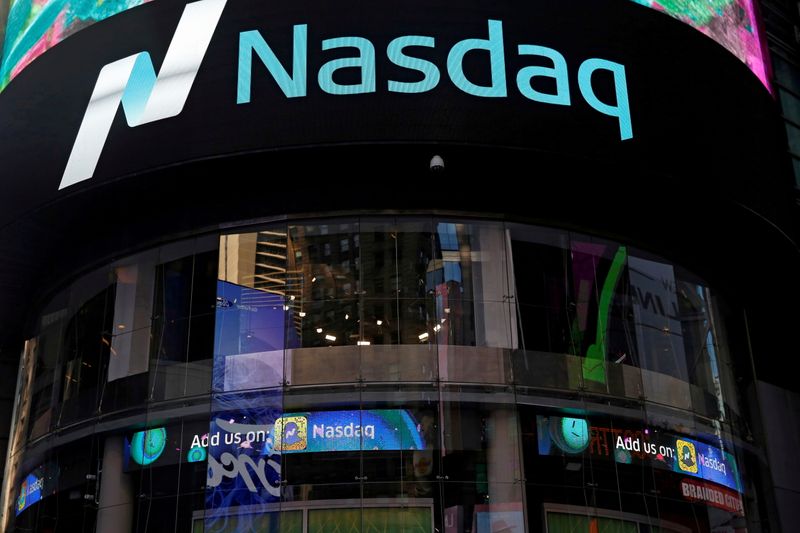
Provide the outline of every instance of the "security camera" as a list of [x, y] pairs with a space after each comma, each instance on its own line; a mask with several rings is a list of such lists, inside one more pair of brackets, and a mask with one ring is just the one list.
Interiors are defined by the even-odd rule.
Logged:
[[429, 167], [431, 171], [441, 171], [445, 169], [444, 161], [440, 155], [434, 155], [430, 161]]

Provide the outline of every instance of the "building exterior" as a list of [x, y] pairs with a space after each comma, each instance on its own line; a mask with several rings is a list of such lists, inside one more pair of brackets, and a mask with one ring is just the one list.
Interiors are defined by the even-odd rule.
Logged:
[[800, 265], [797, 194], [793, 171], [793, 46], [779, 40], [786, 9], [746, 1], [664, 2], [609, 0], [546, 2], [383, 2], [265, 4], [249, 0], [9, 3], [0, 92], [2, 191], [0, 198], [0, 343], [8, 444], [0, 503], [5, 531], [158, 532], [306, 531], [521, 532], [792, 532], [800, 505], [798, 387], [792, 371]]

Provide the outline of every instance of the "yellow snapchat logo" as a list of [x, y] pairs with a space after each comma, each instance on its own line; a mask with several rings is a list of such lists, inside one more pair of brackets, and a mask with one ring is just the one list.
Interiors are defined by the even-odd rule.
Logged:
[[307, 446], [307, 418], [304, 416], [286, 416], [275, 420], [273, 449], [279, 452], [304, 450]]
[[678, 465], [681, 471], [698, 474], [698, 468], [695, 447], [693, 443], [677, 439], [676, 444], [678, 459]]

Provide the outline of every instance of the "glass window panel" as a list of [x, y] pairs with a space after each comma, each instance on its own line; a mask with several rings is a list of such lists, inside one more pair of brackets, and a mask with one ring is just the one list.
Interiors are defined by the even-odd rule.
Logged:
[[150, 397], [154, 399], [167, 399], [206, 393], [211, 389], [214, 319], [213, 311], [216, 304], [216, 276], [217, 260], [216, 241], [199, 239], [167, 245], [160, 250], [160, 260], [167, 260], [156, 266], [153, 327], [150, 353], [151, 363]]
[[284, 345], [285, 315], [283, 297], [229, 284], [225, 282], [220, 282], [217, 315], [217, 350], [220, 355], [278, 351], [282, 351]]
[[332, 346], [327, 348], [307, 348], [291, 350], [287, 350], [285, 360], [286, 367], [285, 371], [287, 383], [295, 385], [353, 383], [358, 381], [360, 369], [360, 353], [355, 347], [345, 346]]
[[315, 223], [289, 225], [286, 249], [282, 252], [269, 252], [275, 255], [288, 256], [286, 290], [301, 302], [316, 301], [331, 299], [346, 299], [358, 296], [360, 289], [360, 248], [350, 245], [358, 234], [358, 223], [323, 221]]
[[95, 436], [89, 436], [59, 447], [54, 454], [57, 461], [57, 493], [42, 500], [43, 506], [39, 513], [38, 529], [44, 531], [57, 528], [62, 524], [72, 524], [71, 529], [82, 532], [94, 531], [94, 525], [97, 511], [93, 505], [86, 505], [87, 500], [84, 495], [97, 496], [97, 484], [95, 479], [88, 479], [87, 475], [98, 476], [98, 456], [101, 451]]
[[[191, 285], [193, 272], [193, 256], [188, 249], [188, 255], [157, 265], [154, 301], [153, 331], [150, 354], [152, 367], [150, 397], [154, 399], [165, 399], [183, 396], [185, 387], [185, 363], [187, 355], [191, 305]], [[162, 257], [175, 252], [169, 247], [162, 252]], [[175, 245], [183, 250], [187, 246], [183, 243]]]
[[787, 122], [785, 125], [789, 149], [793, 155], [800, 155], [800, 128], [797, 127]]
[[62, 347], [62, 377], [59, 422], [62, 425], [94, 415], [98, 407], [100, 379], [108, 363], [110, 351], [115, 292], [115, 285], [110, 278], [109, 272], [102, 270], [82, 278], [70, 288], [70, 316], [64, 328], [64, 339]]
[[794, 122], [800, 123], [800, 100], [794, 95], [784, 90], [779, 88], [778, 92], [784, 117], [788, 118]]
[[362, 274], [363, 294], [367, 299], [378, 298], [389, 298], [414, 299], [423, 298], [434, 289], [432, 275], [435, 265], [433, 261], [432, 228], [430, 219], [363, 218], [360, 226], [361, 234], [360, 241], [362, 256]]
[[333, 509], [316, 509], [309, 512], [309, 532], [318, 533], [335, 533], [340, 531], [359, 532], [363, 529], [362, 520], [362, 509], [359, 507], [344, 507]]
[[34, 439], [43, 435], [47, 432], [55, 421], [53, 414], [55, 397], [60, 389], [60, 376], [59, 359], [63, 340], [64, 330], [69, 316], [68, 299], [68, 292], [65, 291], [54, 298], [43, 311], [39, 320], [31, 402], [29, 429], [30, 438]]
[[438, 405], [438, 393], [428, 387], [413, 388], [408, 387], [398, 390], [374, 386], [365, 389], [362, 395], [361, 414], [362, 427], [368, 428], [361, 436], [363, 489], [365, 499], [385, 498], [410, 499], [430, 499], [438, 497], [437, 481], [440, 470], [440, 433]]
[[190, 318], [185, 318], [168, 320], [162, 317], [155, 321], [151, 343], [151, 361], [150, 386], [149, 395], [151, 399], [161, 400], [180, 397], [184, 395], [186, 369], [185, 365], [188, 342]]
[[112, 273], [115, 284], [115, 294], [111, 334], [111, 344], [108, 365], [101, 379], [104, 383], [100, 396], [99, 411], [106, 413], [141, 404], [148, 396], [148, 375], [155, 286], [156, 264], [158, 260], [158, 250], [152, 250], [120, 261], [112, 265]]
[[139, 500], [136, 518], [136, 525], [134, 531], [137, 533], [151, 533], [160, 532], [169, 533], [175, 531], [176, 519], [176, 509], [178, 502], [178, 496], [166, 496], [168, 497], [150, 498], [143, 498]]
[[422, 297], [420, 298], [402, 298], [398, 300], [398, 305], [400, 318], [399, 323], [399, 344], [427, 344], [434, 343], [439, 329], [434, 329], [437, 325], [434, 300], [430, 297]]
[[577, 356], [553, 352], [528, 350], [524, 351], [519, 350], [514, 352], [514, 378], [517, 385], [530, 387], [575, 390], [581, 388], [583, 359]]
[[[483, 392], [471, 395], [472, 388], [465, 387], [448, 387], [443, 405], [443, 444], [444, 454], [442, 459], [443, 473], [450, 480], [466, 481], [488, 483], [513, 482], [521, 479], [519, 459], [517, 422], [511, 394], [499, 389], [490, 396]], [[498, 403], [487, 403], [490, 399]]]
[[432, 381], [436, 379], [437, 365], [437, 354], [435, 345], [421, 343], [417, 345], [386, 345], [380, 344], [359, 346], [360, 364], [360, 378], [368, 382], [395, 382]]
[[[115, 293], [111, 346], [114, 356], [109, 361], [107, 373], [107, 382], [146, 372], [148, 368], [148, 348], [147, 343], [153, 312], [153, 295], [154, 291], [156, 252], [151, 252], [135, 256], [118, 264], [112, 268], [116, 286]], [[135, 336], [130, 333], [147, 330], [148, 334]]]
[[775, 70], [775, 76], [779, 84], [786, 86], [795, 93], [800, 94], [800, 70], [793, 64], [787, 61], [775, 53], [773, 56], [773, 63]]
[[[284, 289], [280, 290], [265, 284], [286, 281], [286, 263], [278, 252], [286, 242], [285, 230], [276, 229], [254, 233], [221, 236], [220, 243], [219, 279], [217, 289], [216, 317], [214, 349], [215, 364], [214, 390], [229, 391], [260, 387], [279, 386], [283, 381], [283, 354], [287, 332], [286, 317], [290, 304]], [[296, 335], [294, 322], [287, 333]]]
[[453, 527], [452, 531], [471, 531], [484, 533], [501, 532], [508, 533], [526, 531], [522, 497], [522, 489], [520, 483], [493, 483], [489, 482], [467, 483], [452, 482], [443, 482], [443, 499], [442, 510], [445, 527]]
[[[395, 298], [369, 298], [362, 301], [361, 340], [374, 345], [383, 345], [400, 344], [400, 333], [401, 329], [399, 317], [400, 313], [399, 300]], [[418, 337], [414, 343], [420, 342]]]
[[[302, 425], [306, 425], [304, 445], [302, 439], [296, 452], [282, 454], [282, 477], [289, 486], [294, 486], [292, 496], [307, 500], [360, 498], [361, 464], [360, 436], [356, 435], [355, 426], [360, 424], [360, 393], [351, 389], [326, 389], [310, 392], [301, 390], [283, 395], [283, 415], [292, 418], [283, 424], [287, 427], [293, 421], [301, 431]], [[344, 434], [345, 427], [349, 427], [348, 434]], [[307, 486], [304, 492], [298, 487]], [[340, 432], [337, 437], [336, 430], [337, 426]]]
[[147, 371], [149, 364], [149, 349], [151, 342], [151, 329], [147, 327], [113, 336], [110, 363], [116, 360], [116, 347], [126, 346], [132, 356], [131, 360], [144, 360], [145, 367], [143, 371], [136, 371], [134, 365], [139, 363], [121, 363], [118, 369], [127, 367], [126, 372], [132, 372], [120, 378], [105, 382], [100, 394], [99, 405], [99, 412], [108, 413], [123, 409], [142, 405], [148, 395], [149, 376]]
[[629, 322], [630, 294], [626, 265], [628, 256], [627, 248], [613, 243], [573, 234], [570, 246], [570, 275], [574, 300], [567, 306], [574, 310], [569, 313], [571, 320], [570, 347], [577, 347], [577, 355], [583, 356], [582, 383], [585, 388], [599, 392], [609, 392], [608, 365], [635, 361], [635, 342]]
[[506, 256], [506, 236], [502, 224], [460, 221], [436, 220], [433, 270], [428, 275], [431, 280], [429, 284], [435, 286], [437, 294], [446, 297], [451, 306], [462, 300], [502, 302], [508, 300]]

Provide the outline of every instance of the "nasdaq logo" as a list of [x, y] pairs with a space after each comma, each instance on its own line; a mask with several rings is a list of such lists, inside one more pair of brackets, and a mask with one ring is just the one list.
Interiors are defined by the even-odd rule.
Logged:
[[[288, 99], [308, 97], [309, 90], [318, 90], [321, 95], [342, 97], [385, 91], [389, 93], [416, 94], [432, 91], [446, 79], [462, 93], [476, 98], [505, 99], [514, 89], [533, 105], [571, 107], [579, 95], [586, 106], [616, 122], [621, 142], [634, 137], [625, 66], [607, 59], [589, 57], [577, 62], [577, 76], [569, 74], [567, 59], [555, 49], [535, 44], [515, 44], [505, 35], [503, 21], [488, 19], [484, 35], [465, 38], [446, 49], [431, 35], [401, 35], [386, 43], [375, 43], [364, 37], [352, 35], [325, 39], [317, 45], [309, 44], [308, 24], [296, 24], [291, 27], [292, 55], [282, 53], [280, 59], [261, 32], [256, 29], [239, 32], [236, 105], [247, 105], [253, 101], [254, 76], [268, 79], [273, 95], [281, 93]], [[182, 111], [218, 23], [227, 0], [201, 0], [186, 5], [158, 75], [148, 52], [144, 51], [106, 65], [101, 69], [63, 175], [59, 190], [93, 177], [120, 103], [129, 126], [133, 127], [176, 116]], [[378, 80], [378, 51], [384, 51], [389, 62], [408, 72], [404, 79]], [[506, 55], [515, 54], [534, 63], [515, 72], [507, 68]], [[474, 70], [465, 71], [465, 57], [474, 57], [484, 70], [484, 79], [476, 77]], [[420, 49], [438, 47], [439, 64], [419, 57]], [[355, 83], [344, 83], [340, 71], [357, 74]], [[314, 77], [308, 65], [316, 65], [329, 54]], [[257, 80], [262, 92], [264, 82]]]
[[161, 67], [157, 75], [149, 53], [145, 51], [132, 55], [109, 64], [102, 68], [93, 91], [59, 186], [59, 190], [92, 177], [98, 162], [115, 116], [121, 102], [128, 126], [133, 127], [178, 115], [182, 111], [201, 63], [204, 57], [227, 0], [202, 0], [186, 5]]

